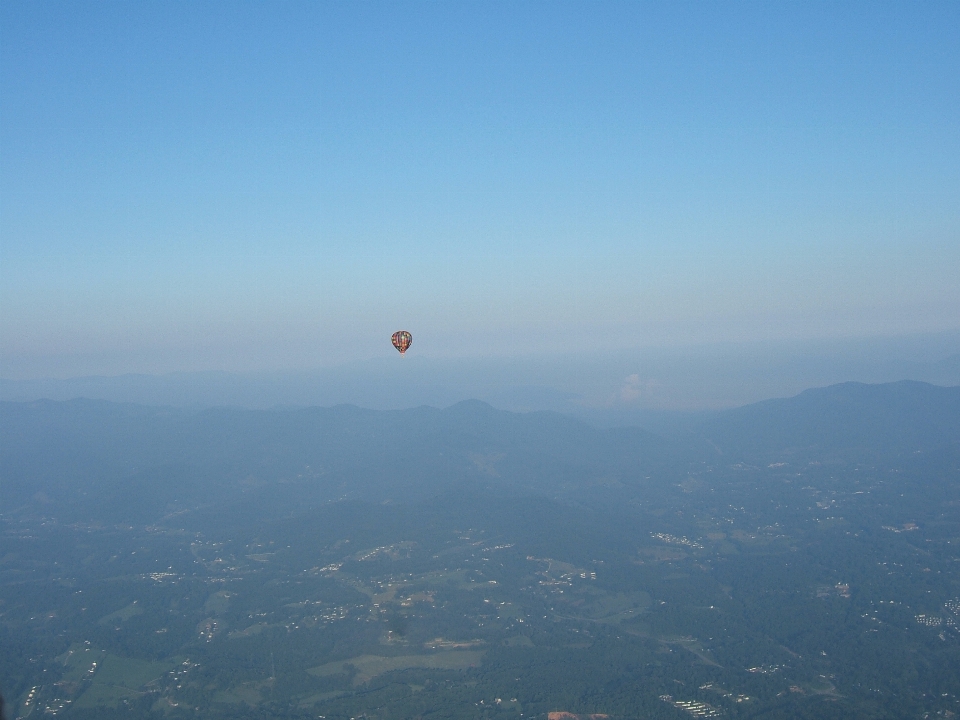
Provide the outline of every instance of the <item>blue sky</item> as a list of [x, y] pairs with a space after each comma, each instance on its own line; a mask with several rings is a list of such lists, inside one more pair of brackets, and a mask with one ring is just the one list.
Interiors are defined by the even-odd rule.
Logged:
[[14, 378], [138, 372], [307, 370], [392, 356], [389, 335], [401, 327], [414, 332], [413, 352], [430, 359], [638, 353], [647, 348], [879, 337], [960, 331], [960, 3], [542, 2], [376, 3], [4, 2], [0, 15], [0, 376]]

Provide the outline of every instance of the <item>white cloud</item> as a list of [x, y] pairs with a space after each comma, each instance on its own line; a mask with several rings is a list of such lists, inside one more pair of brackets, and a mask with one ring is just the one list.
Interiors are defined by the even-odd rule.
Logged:
[[641, 393], [641, 383], [639, 374], [632, 374], [627, 376], [620, 390], [620, 401], [628, 403], [633, 402], [640, 399]]

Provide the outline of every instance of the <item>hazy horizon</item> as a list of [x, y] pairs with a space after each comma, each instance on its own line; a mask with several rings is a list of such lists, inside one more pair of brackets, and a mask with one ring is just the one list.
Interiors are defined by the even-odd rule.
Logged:
[[245, 372], [206, 370], [52, 378], [0, 379], [0, 399], [20, 401], [85, 398], [188, 407], [232, 406], [258, 408], [350, 404], [384, 411], [426, 405], [446, 407], [463, 400], [478, 399], [502, 409], [517, 411], [549, 410], [576, 415], [600, 425], [630, 425], [657, 417], [657, 413], [691, 413], [720, 410], [778, 397], [789, 397], [807, 389], [845, 382], [883, 383], [909, 379], [941, 385], [960, 385], [960, 333], [945, 333], [936, 335], [823, 342], [724, 344], [609, 354], [536, 355], [476, 358], [381, 357], [322, 369]]
[[[842, 371], [847, 353], [872, 344], [890, 351], [889, 362], [938, 362], [957, 352], [960, 251], [960, 96], [953, 69], [960, 64], [957, 4], [810, 3], [794, 5], [664, 3], [256, 4], [4, 4], [0, 11], [0, 376], [10, 380], [206, 371], [246, 374], [315, 373], [385, 362], [381, 386], [402, 366], [388, 339], [400, 327], [414, 333], [406, 367], [422, 361], [452, 376], [469, 361], [502, 368], [499, 382], [488, 372], [479, 385], [545, 385], [599, 402], [605, 394], [632, 393], [628, 378], [702, 389], [703, 398], [672, 390], [654, 404], [679, 407], [719, 406], [829, 378], [880, 376], [873, 370]], [[835, 371], [822, 371], [824, 352], [800, 353], [812, 366], [780, 370], [791, 346], [833, 346]], [[720, 353], [754, 368], [736, 380], [695, 357]], [[656, 358], [679, 358], [688, 375], [663, 381]], [[757, 380], [756, 391], [728, 391], [747, 376]], [[538, 365], [563, 377], [538, 382]]]

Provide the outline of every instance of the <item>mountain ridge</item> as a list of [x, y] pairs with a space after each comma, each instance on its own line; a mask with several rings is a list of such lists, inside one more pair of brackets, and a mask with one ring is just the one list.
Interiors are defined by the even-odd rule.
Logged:
[[[226, 407], [198, 410], [93, 400], [0, 402], [0, 500], [6, 508], [30, 503], [40, 494], [83, 506], [86, 489], [109, 488], [114, 497], [139, 495], [139, 512], [154, 516], [197, 504], [255, 502], [292, 511], [301, 506], [346, 499], [414, 502], [463, 485], [487, 486], [504, 493], [529, 493], [588, 501], [607, 492], [608, 502], [615, 503], [613, 488], [640, 488], [652, 477], [680, 483], [698, 468], [744, 461], [756, 464], [789, 460], [867, 462], [946, 449], [948, 459], [960, 443], [960, 389], [907, 381], [881, 385], [850, 383], [811, 389], [790, 398], [773, 399], [720, 413], [682, 438], [666, 439], [640, 428], [597, 428], [577, 418], [547, 411], [521, 413], [498, 409], [481, 401], [465, 401], [440, 409], [428, 406], [380, 412], [351, 405], [263, 410]], [[94, 515], [107, 510], [87, 507]]]
[[699, 427], [696, 433], [729, 453], [748, 456], [803, 449], [836, 452], [840, 450], [866, 449], [887, 456], [928, 450], [960, 439], [960, 386], [938, 386], [922, 382], [905, 380], [892, 383], [874, 384], [850, 382], [806, 390], [793, 397], [767, 400], [722, 412]]

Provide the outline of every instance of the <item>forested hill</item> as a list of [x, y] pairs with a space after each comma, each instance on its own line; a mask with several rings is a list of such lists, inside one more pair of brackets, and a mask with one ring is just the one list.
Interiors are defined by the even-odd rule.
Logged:
[[325, 408], [258, 410], [220, 408], [196, 411], [85, 400], [0, 403], [0, 500], [7, 508], [38, 502], [84, 509], [85, 497], [97, 496], [96, 506], [82, 511], [146, 520], [200, 504], [236, 502], [241, 497], [264, 512], [272, 508], [279, 512], [337, 499], [407, 502], [434, 495], [462, 482], [487, 486], [497, 491], [585, 497], [595, 488], [642, 483], [651, 474], [682, 474], [693, 463], [746, 460], [775, 461], [809, 455], [825, 456], [887, 457], [925, 452], [960, 441], [960, 388], [903, 382], [883, 385], [845, 384], [807, 391], [791, 399], [771, 400], [722, 413], [684, 440], [668, 441], [638, 428], [600, 430], [578, 420], [554, 413], [515, 413], [497, 410], [479, 401], [466, 401], [442, 410], [429, 407], [383, 412], [343, 405]]
[[894, 383], [872, 385], [852, 382], [804, 391], [793, 398], [768, 400], [723, 412], [700, 427], [696, 435], [707, 440], [719, 451], [733, 458], [765, 459], [776, 458], [784, 453], [855, 454], [883, 457], [892, 457], [932, 451], [960, 441], [960, 387], [942, 387], [920, 382], [902, 381]]
[[278, 491], [304, 502], [344, 499], [411, 501], [441, 492], [454, 482], [489, 483], [505, 489], [554, 493], [565, 487], [605, 477], [637, 474], [642, 463], [664, 463], [676, 454], [667, 442], [641, 429], [600, 430], [575, 419], [552, 413], [509, 413], [477, 401], [466, 401], [442, 410], [426, 407], [380, 413], [351, 406], [284, 410], [211, 409], [198, 412], [87, 400], [0, 403], [0, 466], [3, 500], [8, 505], [27, 502], [37, 495], [62, 502], [82, 489], [115, 490], [126, 503], [132, 491], [159, 503], [158, 512], [171, 505], [230, 499], [231, 488], [269, 495]]

